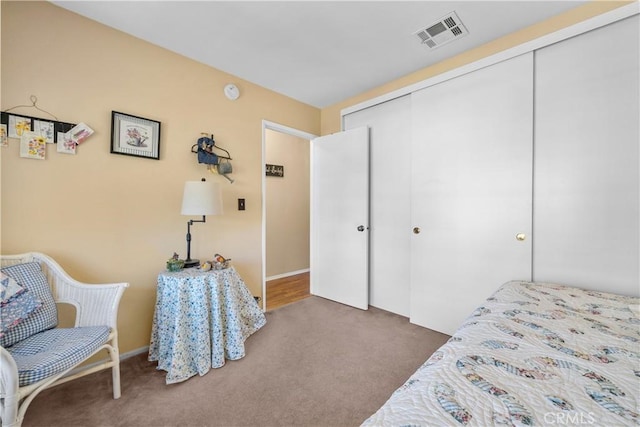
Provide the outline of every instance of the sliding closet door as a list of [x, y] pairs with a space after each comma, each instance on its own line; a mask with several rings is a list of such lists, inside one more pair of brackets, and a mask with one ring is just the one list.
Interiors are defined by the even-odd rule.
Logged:
[[352, 113], [344, 117], [344, 129], [347, 130], [362, 126], [368, 126], [370, 130], [370, 223], [369, 304], [375, 307], [409, 317], [410, 261], [409, 255], [410, 249], [410, 187], [411, 175], [410, 166], [411, 120], [411, 96], [407, 95], [396, 99]]
[[531, 280], [532, 173], [533, 54], [526, 54], [413, 93], [412, 184], [412, 244], [410, 317], [412, 322], [451, 335], [469, 314], [503, 283], [512, 279]]
[[639, 50], [639, 16], [635, 16], [537, 51], [535, 61], [536, 77], [534, 201], [534, 280], [551, 281], [638, 296], [640, 252], [639, 201], [639, 117]]

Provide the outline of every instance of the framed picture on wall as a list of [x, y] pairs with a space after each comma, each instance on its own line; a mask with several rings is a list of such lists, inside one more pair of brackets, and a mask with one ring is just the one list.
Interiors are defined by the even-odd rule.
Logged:
[[266, 164], [265, 167], [266, 172], [266, 176], [280, 177], [284, 177], [284, 166], [282, 165], [278, 165]]
[[148, 158], [159, 160], [160, 156], [160, 132], [161, 124], [160, 122], [119, 112], [112, 111], [111, 148], [111, 153]]

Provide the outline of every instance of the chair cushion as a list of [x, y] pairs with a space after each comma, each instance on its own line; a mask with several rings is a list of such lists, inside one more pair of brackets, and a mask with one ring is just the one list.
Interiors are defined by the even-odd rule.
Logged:
[[1, 268], [2, 273], [12, 278], [21, 286], [31, 293], [35, 297], [42, 302], [42, 306], [26, 318], [10, 329], [0, 338], [0, 344], [4, 347], [9, 347], [22, 340], [32, 335], [48, 329], [53, 328], [57, 325], [57, 308], [48, 282], [46, 277], [42, 271], [38, 262], [29, 262]]
[[6, 349], [12, 356], [16, 362], [19, 373], [19, 386], [25, 386], [65, 371], [82, 362], [108, 341], [110, 330], [109, 326], [93, 326], [89, 327], [50, 329], [31, 336]]

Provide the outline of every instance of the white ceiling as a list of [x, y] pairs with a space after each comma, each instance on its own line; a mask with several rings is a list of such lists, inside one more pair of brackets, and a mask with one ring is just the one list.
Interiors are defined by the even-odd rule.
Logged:
[[[370, 89], [581, 5], [584, 1], [476, 1], [59, 1], [51, 1], [56, 5], [251, 82], [319, 108], [331, 105]], [[467, 36], [433, 50], [422, 45], [414, 33], [442, 17], [454, 10], [469, 32]]]

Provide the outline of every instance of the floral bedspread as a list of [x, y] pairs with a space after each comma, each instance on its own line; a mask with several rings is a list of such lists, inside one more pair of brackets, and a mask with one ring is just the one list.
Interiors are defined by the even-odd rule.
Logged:
[[244, 342], [252, 334], [266, 324], [266, 317], [234, 268], [206, 272], [195, 269], [186, 269], [180, 272], [165, 272], [158, 275], [157, 295], [148, 360], [158, 362], [158, 369], [167, 371], [166, 384], [183, 381], [197, 374], [204, 375], [212, 368], [222, 367], [225, 363], [225, 359], [236, 360], [245, 356]]
[[469, 317], [447, 343], [434, 353], [389, 399], [379, 410], [364, 422], [364, 426], [440, 426], [444, 425], [493, 426], [578, 425], [611, 426], [634, 426], [640, 424], [640, 318], [638, 314], [639, 298], [591, 291], [551, 284], [513, 281], [503, 285]]

